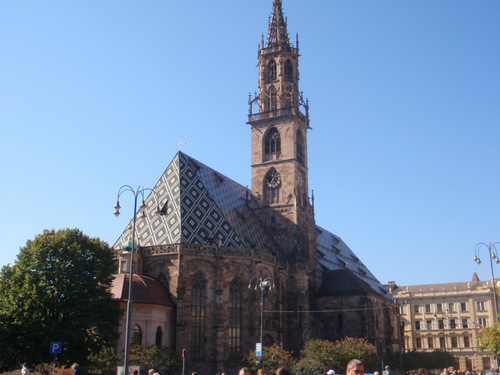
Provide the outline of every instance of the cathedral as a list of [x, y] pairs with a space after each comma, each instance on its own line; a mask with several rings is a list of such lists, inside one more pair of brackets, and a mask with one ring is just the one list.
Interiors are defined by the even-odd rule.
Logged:
[[[246, 354], [256, 350], [257, 342], [265, 346], [276, 344], [297, 354], [307, 340], [317, 338], [334, 341], [346, 337], [363, 337], [384, 351], [391, 351], [399, 344], [393, 298], [341, 238], [315, 223], [314, 198], [309, 196], [307, 135], [310, 128], [308, 103], [299, 89], [299, 56], [298, 39], [292, 44], [289, 38], [281, 0], [273, 0], [267, 38], [262, 37], [258, 53], [258, 93], [248, 98], [249, 111], [247, 121], [251, 135], [251, 189], [245, 187], [181, 151], [177, 152], [140, 209], [113, 246], [118, 260], [118, 269], [113, 288], [114, 298], [125, 307], [128, 296], [130, 266], [134, 266], [131, 327], [133, 339], [144, 346], [158, 345], [171, 347], [178, 354], [185, 348], [187, 361], [197, 366], [203, 374], [217, 373], [231, 354]], [[125, 317], [120, 328], [119, 354], [124, 350]], [[130, 241], [132, 229], [136, 243], [136, 251], [131, 251]]]

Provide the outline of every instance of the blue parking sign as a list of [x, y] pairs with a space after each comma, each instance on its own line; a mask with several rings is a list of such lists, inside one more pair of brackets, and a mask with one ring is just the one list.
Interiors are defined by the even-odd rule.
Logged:
[[50, 345], [50, 353], [53, 354], [57, 354], [61, 353], [62, 347], [62, 343], [60, 342], [52, 342]]

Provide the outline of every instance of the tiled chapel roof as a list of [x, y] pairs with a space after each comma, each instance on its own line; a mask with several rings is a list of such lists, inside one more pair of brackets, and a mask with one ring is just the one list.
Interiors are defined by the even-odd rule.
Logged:
[[[166, 288], [157, 281], [149, 277], [134, 274], [133, 279], [134, 290], [133, 295], [133, 300], [135, 303], [150, 304], [165, 306], [175, 306]], [[129, 284], [130, 276], [127, 274], [117, 274], [114, 279], [111, 292], [114, 300], [123, 301], [127, 301], [129, 289]]]

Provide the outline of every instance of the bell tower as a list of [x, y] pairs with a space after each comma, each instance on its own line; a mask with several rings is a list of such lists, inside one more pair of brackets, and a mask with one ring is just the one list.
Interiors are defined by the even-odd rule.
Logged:
[[283, 15], [282, 0], [273, 0], [273, 7], [266, 43], [263, 35], [258, 54], [258, 94], [249, 97], [249, 111], [248, 122], [251, 126], [251, 149], [252, 193], [260, 203], [259, 215], [269, 233], [280, 247], [283, 255], [291, 261], [315, 261], [315, 226], [312, 207], [309, 201], [308, 185], [307, 132], [309, 128], [308, 104], [299, 90], [299, 60], [298, 37], [294, 46], [289, 39], [286, 20]]

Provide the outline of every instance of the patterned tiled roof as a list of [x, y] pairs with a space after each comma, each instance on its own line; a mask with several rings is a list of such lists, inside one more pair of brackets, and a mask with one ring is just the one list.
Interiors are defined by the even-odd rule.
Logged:
[[[247, 248], [257, 249], [269, 253], [275, 253], [275, 245], [269, 237], [253, 212], [248, 206], [250, 195], [250, 190], [183, 153], [179, 151], [165, 171], [146, 200], [146, 208], [147, 220], [138, 219], [136, 223], [138, 241], [141, 246], [148, 246], [178, 243], [193, 243], [198, 244], [219, 243], [224, 247]], [[114, 248], [127, 241], [130, 231], [126, 229], [115, 243]], [[164, 215], [155, 216], [154, 212], [159, 204]]]

